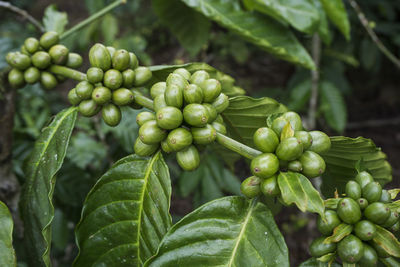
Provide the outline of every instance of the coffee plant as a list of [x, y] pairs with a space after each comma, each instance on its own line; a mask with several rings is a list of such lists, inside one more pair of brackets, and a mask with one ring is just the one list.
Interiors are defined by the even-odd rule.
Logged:
[[[307, 130], [300, 116], [272, 98], [252, 98], [244, 95], [244, 90], [237, 86], [233, 78], [205, 63], [142, 66], [134, 52], [97, 43], [89, 49], [89, 67], [82, 73], [83, 57], [70, 51], [61, 41], [72, 31], [61, 34], [54, 31], [48, 31], [40, 36], [26, 38], [19, 51], [8, 52], [6, 59], [9, 65], [8, 82], [11, 87], [22, 90], [26, 84], [40, 83], [43, 89], [52, 90], [67, 79], [76, 80], [76, 85], [67, 93], [71, 107], [60, 111], [42, 131], [26, 164], [25, 172], [26, 177], [20, 204], [20, 211], [24, 226], [24, 237], [31, 266], [50, 266], [51, 232], [55, 212], [53, 202], [56, 177], [63, 163], [78, 115], [89, 117], [99, 116], [110, 128], [122, 123], [125, 111], [130, 108], [140, 110], [135, 120], [139, 128], [133, 149], [134, 153], [118, 160], [101, 177], [87, 194], [75, 233], [79, 253], [74, 262], [74, 266], [289, 266], [289, 250], [271, 212], [271, 203], [297, 207], [300, 211], [318, 214], [317, 227], [322, 236], [312, 242], [309, 249], [310, 258], [300, 266], [399, 266], [400, 244], [397, 235], [400, 229], [400, 202], [396, 198], [400, 189], [385, 190], [381, 187], [391, 180], [391, 166], [386, 160], [386, 156], [370, 139], [339, 136], [330, 137], [322, 131]], [[244, 179], [241, 185], [241, 195], [224, 197], [208, 202], [173, 224], [169, 211], [171, 199], [171, 183], [168, 165], [164, 159], [165, 154], [171, 154], [183, 170], [190, 172], [198, 168], [211, 156], [205, 153], [208, 146], [225, 153], [227, 162], [232, 155], [237, 154], [247, 159], [252, 176]], [[17, 266], [12, 242], [13, 221], [7, 207], [0, 201], [0, 266]], [[297, 50], [286, 40], [288, 50], [278, 49], [272, 44], [265, 43], [266, 49], [290, 61], [312, 68], [313, 64], [306, 51]], [[207, 4], [214, 1], [183, 1], [191, 7], [208, 11], [208, 16], [215, 18], [222, 2], [207, 10]], [[307, 32], [314, 28], [290, 20], [294, 28]], [[244, 1], [252, 8], [262, 8], [261, 1]], [[93, 17], [99, 17], [122, 1], [118, 1]], [[257, 32], [248, 32], [249, 40], [256, 42]], [[251, 27], [251, 23], [242, 25], [241, 31]], [[297, 57], [290, 55], [292, 49], [299, 53]], [[321, 177], [322, 185], [315, 182], [317, 177]], [[223, 26], [229, 22], [220, 16]], [[75, 31], [93, 18], [77, 26]], [[340, 26], [340, 17], [333, 21]]]

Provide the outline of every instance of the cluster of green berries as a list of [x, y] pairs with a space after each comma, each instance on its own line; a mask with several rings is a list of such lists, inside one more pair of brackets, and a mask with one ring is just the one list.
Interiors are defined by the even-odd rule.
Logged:
[[167, 153], [176, 152], [177, 163], [185, 170], [194, 170], [199, 166], [200, 160], [198, 146], [205, 145], [214, 142], [218, 132], [225, 134], [226, 130], [223, 120], [219, 113], [223, 112], [229, 105], [229, 101], [228, 96], [221, 92], [221, 85], [219, 81], [210, 77], [209, 73], [203, 70], [196, 71], [192, 74], [187, 70], [183, 68], [179, 68], [170, 73], [165, 82], [160, 82], [156, 83], [151, 87], [150, 92], [153, 101], [155, 113], [151, 112], [145, 112], [139, 113], [136, 120], [140, 127], [139, 134], [134, 146], [135, 153], [142, 156], [148, 156], [152, 154], [161, 146], [162, 150]]
[[22, 46], [20, 51], [7, 53], [6, 60], [13, 69], [8, 73], [8, 80], [11, 86], [15, 88], [20, 88], [27, 84], [33, 84], [39, 81], [45, 89], [52, 89], [60, 82], [64, 81], [65, 78], [61, 76], [56, 76], [47, 70], [51, 65], [64, 65], [70, 68], [76, 69], [80, 67], [83, 61], [81, 56], [78, 54], [69, 52], [68, 48], [58, 42], [60, 39], [58, 33], [51, 31], [43, 34], [39, 40], [32, 37], [27, 38]]
[[140, 66], [137, 58], [135, 54], [126, 50], [122, 49], [117, 50], [111, 46], [106, 47], [101, 44], [97, 43], [89, 50], [89, 60], [91, 65], [86, 74], [87, 80], [79, 82], [76, 87], [70, 90], [68, 94], [68, 99], [72, 105], [78, 105], [79, 112], [84, 116], [90, 117], [95, 115], [101, 110], [102, 117], [105, 123], [113, 127], [118, 125], [121, 120], [122, 116], [120, 107], [130, 105], [136, 107], [134, 101], [134, 95], [130, 88], [141, 86], [150, 80], [152, 76], [151, 70], [146, 67]]
[[247, 197], [252, 198], [262, 194], [272, 197], [279, 196], [280, 192], [277, 181], [277, 177], [280, 171], [286, 171], [299, 172], [309, 178], [317, 177], [324, 173], [326, 167], [325, 162], [319, 154], [328, 151], [331, 146], [330, 138], [324, 133], [320, 131], [310, 131], [308, 132], [303, 129], [302, 121], [299, 115], [294, 112], [286, 112], [272, 121], [270, 127], [264, 127], [260, 128], [254, 133], [253, 140], [256, 147], [263, 153], [252, 160], [250, 168], [253, 176], [249, 177], [242, 182], [241, 189], [242, 193]]
[[[383, 190], [380, 184], [374, 181], [373, 177], [367, 172], [364, 171], [357, 174], [354, 180], [350, 180], [346, 185], [345, 193], [345, 197], [339, 200], [336, 209], [329, 209], [325, 211], [325, 220], [319, 217], [317, 221], [317, 227], [323, 236], [314, 240], [310, 246], [310, 252], [313, 257], [322, 257], [327, 254], [335, 252], [342, 262], [352, 264], [356, 263], [360, 266], [377, 266], [379, 258], [385, 258], [390, 256], [379, 244], [373, 241], [374, 238], [377, 234], [377, 226], [383, 227], [392, 232], [397, 232], [400, 228], [399, 216], [398, 212], [389, 208], [388, 204], [392, 202], [391, 197], [387, 190]], [[324, 242], [335, 230], [341, 224], [352, 225], [352, 233], [337, 242]]]

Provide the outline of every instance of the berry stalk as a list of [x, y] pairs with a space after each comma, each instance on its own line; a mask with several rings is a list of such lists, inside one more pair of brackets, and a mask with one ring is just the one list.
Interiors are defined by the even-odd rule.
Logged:
[[49, 69], [52, 73], [60, 75], [65, 77], [68, 78], [79, 81], [85, 81], [86, 79], [86, 74], [83, 73], [79, 71], [75, 70], [71, 68], [66, 67], [57, 65], [51, 65]]

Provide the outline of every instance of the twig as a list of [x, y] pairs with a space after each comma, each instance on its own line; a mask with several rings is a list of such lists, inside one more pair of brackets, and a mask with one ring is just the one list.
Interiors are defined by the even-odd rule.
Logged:
[[399, 68], [400, 68], [400, 60], [386, 48], [386, 47], [380, 40], [376, 34], [370, 26], [369, 22], [362, 11], [360, 7], [355, 0], [349, 0], [350, 5], [352, 6], [356, 13], [361, 23], [366, 30], [367, 32], [370, 36], [372, 40], [386, 57], [391, 61]]
[[391, 125], [400, 125], [400, 117], [395, 117], [397, 118], [385, 119], [380, 119], [370, 120], [358, 122], [350, 122], [346, 125], [346, 129], [351, 129], [368, 128], [379, 127]]
[[316, 125], [316, 115], [318, 95], [319, 80], [320, 78], [319, 70], [320, 60], [321, 46], [321, 42], [319, 37], [318, 34], [314, 34], [312, 40], [312, 57], [314, 61], [316, 67], [315, 70], [311, 70], [311, 93], [309, 106], [308, 119], [308, 125], [309, 129], [314, 129]]
[[25, 18], [35, 26], [40, 32], [44, 32], [44, 28], [39, 21], [38, 21], [24, 10], [12, 5], [8, 2], [2, 1], [0, 1], [0, 7], [2, 7], [12, 11], [16, 13]]

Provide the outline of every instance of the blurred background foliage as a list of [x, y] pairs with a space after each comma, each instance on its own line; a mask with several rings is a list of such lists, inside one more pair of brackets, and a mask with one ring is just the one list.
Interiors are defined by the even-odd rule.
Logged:
[[[85, 56], [86, 61], [83, 70], [88, 66], [87, 55], [89, 47], [96, 42], [135, 52], [143, 65], [162, 64], [177, 64], [196, 61], [205, 62], [234, 77], [240, 87], [245, 88], [248, 95], [256, 97], [267, 96], [274, 98], [306, 117], [308, 113], [311, 88], [311, 75], [309, 69], [276, 58], [260, 47], [244, 39], [224, 25], [209, 20], [202, 14], [183, 3], [199, 1], [163, 0], [129, 0], [122, 6], [62, 41], [71, 50]], [[274, 20], [271, 24], [287, 29], [305, 50], [312, 51], [312, 34], [317, 31], [322, 39], [321, 48], [319, 93], [317, 113], [317, 126], [332, 135], [343, 134], [353, 137], [361, 135], [374, 140], [388, 155], [394, 169], [394, 182], [399, 176], [400, 136], [399, 132], [400, 110], [400, 92], [398, 88], [399, 69], [384, 56], [366, 33], [353, 10], [345, 0], [350, 28], [346, 23], [333, 19], [329, 23], [320, 2], [315, 0], [304, 0], [299, 8], [307, 11], [311, 21], [298, 21], [300, 16], [289, 13], [285, 16], [259, 3], [275, 2], [290, 6], [297, 1], [273, 1], [247, 0], [229, 2], [233, 11], [247, 12], [245, 8], [258, 10], [253, 14]], [[138, 110], [125, 109], [121, 124], [114, 128], [107, 126], [98, 118], [79, 118], [70, 144], [65, 162], [57, 178], [55, 198], [55, 216], [53, 231], [53, 248], [52, 255], [54, 266], [70, 266], [77, 252], [74, 242], [74, 228], [79, 219], [83, 201], [87, 193], [103, 172], [116, 160], [132, 152], [137, 130], [135, 119]], [[204, 159], [201, 167], [193, 173], [182, 172], [172, 158], [168, 158], [173, 186], [172, 214], [175, 221], [203, 203], [227, 194], [240, 194], [240, 181], [250, 172], [244, 159], [228, 165], [217, 156], [215, 150], [207, 148], [202, 155]], [[57, 112], [68, 106], [66, 94], [76, 83], [72, 81], [66, 81], [53, 91], [44, 91], [37, 85], [25, 87], [17, 92], [13, 147], [13, 166], [20, 183], [24, 182], [23, 164], [41, 130]], [[113, 1], [103, 0], [68, 1], [30, 0], [14, 0], [12, 4], [26, 10], [51, 30], [66, 30]], [[359, 3], [374, 30], [385, 45], [396, 55], [400, 56], [400, 2], [388, 0], [364, 0]], [[294, 265], [307, 257], [306, 247], [313, 234], [315, 227], [309, 217], [289, 207], [289, 212], [278, 216], [277, 221], [284, 234], [291, 252], [291, 260]], [[19, 16], [0, 8], [0, 70], [6, 67], [5, 54], [11, 50], [17, 50], [26, 37], [39, 35], [36, 29]], [[24, 249], [16, 237], [16, 247], [20, 266], [24, 266]], [[211, 2], [227, 2], [220, 0]]]

